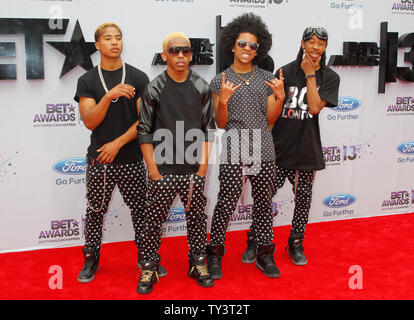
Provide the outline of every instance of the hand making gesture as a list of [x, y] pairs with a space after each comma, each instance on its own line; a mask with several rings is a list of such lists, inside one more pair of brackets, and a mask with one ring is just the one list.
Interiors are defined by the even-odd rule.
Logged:
[[222, 76], [222, 78], [220, 96], [220, 103], [227, 105], [228, 102], [236, 90], [239, 89], [242, 84], [240, 82], [240, 84], [236, 86], [232, 83], [229, 81], [226, 82], [225, 78], [225, 74], [223, 71]]
[[285, 99], [284, 82], [283, 71], [281, 68], [279, 71], [279, 79], [275, 78], [269, 82], [265, 81], [266, 85], [267, 85], [272, 89], [274, 94], [278, 100], [280, 100], [279, 99], [283, 101]]
[[306, 76], [315, 74], [315, 73], [320, 67], [320, 65], [321, 57], [317, 57], [319, 58], [315, 61], [314, 61], [305, 53], [304, 57], [301, 64], [301, 68], [304, 72]]

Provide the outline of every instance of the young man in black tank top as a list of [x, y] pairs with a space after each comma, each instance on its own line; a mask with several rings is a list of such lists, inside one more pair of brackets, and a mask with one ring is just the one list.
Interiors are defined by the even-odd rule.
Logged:
[[118, 25], [111, 23], [104, 23], [98, 27], [95, 33], [95, 44], [100, 53], [100, 64], [79, 77], [75, 99], [79, 104], [80, 113], [86, 128], [92, 131], [89, 147], [87, 153], [87, 169], [86, 173], [87, 187], [87, 204], [85, 228], [85, 247], [83, 248], [85, 263], [78, 277], [78, 281], [84, 283], [92, 281], [99, 266], [99, 261], [102, 237], [103, 218], [108, 209], [114, 187], [118, 185], [121, 194], [126, 204], [131, 210], [132, 221], [135, 233], [135, 241], [138, 246], [138, 234], [142, 228], [146, 189], [145, 177], [146, 173], [138, 143], [136, 126], [138, 119], [140, 97], [149, 80], [145, 73], [123, 62], [121, 55], [123, 47], [122, 33]]

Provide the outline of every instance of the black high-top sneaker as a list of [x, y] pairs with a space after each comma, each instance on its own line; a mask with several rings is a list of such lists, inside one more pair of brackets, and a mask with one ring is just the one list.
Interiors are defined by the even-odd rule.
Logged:
[[77, 278], [79, 282], [83, 283], [87, 283], [93, 280], [96, 272], [99, 270], [99, 262], [100, 254], [99, 250], [95, 250], [91, 249], [83, 248], [84, 259], [85, 259], [84, 265]]
[[256, 255], [257, 247], [256, 238], [254, 233], [250, 231], [247, 231], [247, 241], [246, 239], [247, 244], [247, 248], [243, 254], [241, 259], [243, 263], [249, 264], [254, 262], [256, 259]]
[[[158, 277], [165, 277], [168, 273], [166, 269], [161, 265], [159, 263]], [[139, 255], [138, 253], [137, 267], [140, 269], [142, 269], [142, 266], [140, 262], [141, 260]]]
[[138, 281], [137, 292], [140, 294], [148, 294], [153, 291], [154, 285], [157, 280], [158, 282], [158, 270], [159, 264], [155, 261], [142, 261], [142, 270], [139, 282]]
[[208, 271], [207, 262], [207, 255], [190, 255], [189, 258], [189, 269], [188, 273], [190, 277], [192, 277], [197, 283], [199, 285], [203, 287], [211, 287], [215, 284], [214, 283], [210, 274]]
[[222, 270], [221, 266], [222, 262], [222, 258], [224, 254], [225, 248], [224, 250], [224, 245], [207, 245], [207, 252], [208, 270], [213, 280], [217, 280], [222, 278]]
[[266, 276], [272, 278], [276, 278], [280, 277], [280, 271], [277, 267], [274, 261], [275, 244], [273, 243], [272, 243], [268, 245], [258, 245], [257, 251], [256, 266], [262, 271], [263, 271]]
[[302, 266], [307, 264], [307, 259], [304, 253], [303, 243], [304, 237], [302, 234], [291, 234], [288, 240], [288, 253], [291, 258], [291, 260], [295, 265]]

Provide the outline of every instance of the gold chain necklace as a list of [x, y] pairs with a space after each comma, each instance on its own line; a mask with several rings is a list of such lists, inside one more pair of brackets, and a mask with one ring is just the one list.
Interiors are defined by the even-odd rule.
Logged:
[[255, 69], [253, 66], [252, 73], [252, 74], [249, 79], [246, 79], [239, 73], [233, 69], [233, 70], [238, 78], [242, 80], [246, 85], [249, 85], [250, 83], [253, 79], [255, 75]]

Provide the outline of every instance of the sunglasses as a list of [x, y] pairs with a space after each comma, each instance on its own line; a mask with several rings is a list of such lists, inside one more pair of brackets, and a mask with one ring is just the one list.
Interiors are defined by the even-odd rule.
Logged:
[[250, 42], [243, 40], [238, 40], [237, 43], [238, 47], [243, 48], [245, 48], [247, 45], [248, 44], [251, 50], [257, 50], [259, 48], [259, 44], [255, 42]]
[[322, 40], [328, 40], [328, 34], [327, 30], [322, 27], [309, 27], [305, 29], [305, 30], [302, 37], [302, 40], [306, 41], [313, 37], [312, 36], [316, 34], [317, 37]]
[[192, 53], [192, 48], [187, 46], [172, 46], [167, 50], [170, 55], [173, 56], [178, 56], [180, 52], [186, 57], [190, 56]]

